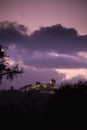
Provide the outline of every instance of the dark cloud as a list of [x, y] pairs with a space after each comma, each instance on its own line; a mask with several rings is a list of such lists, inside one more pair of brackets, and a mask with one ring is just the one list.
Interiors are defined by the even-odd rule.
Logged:
[[[48, 81], [52, 78], [54, 78], [56, 79], [58, 83], [63, 81], [66, 80], [66, 73], [59, 73], [55, 71], [55, 67], [57, 69], [70, 69], [87, 68], [87, 52], [86, 54], [87, 48], [87, 35], [78, 35], [78, 32], [73, 28], [68, 28], [64, 27], [61, 25], [56, 25], [49, 27], [42, 27], [38, 30], [33, 32], [32, 34], [28, 34], [28, 29], [24, 25], [20, 25], [14, 22], [14, 23], [6, 21], [7, 22], [0, 22], [0, 43], [4, 45], [8, 46], [8, 54], [17, 65], [18, 62], [20, 66], [24, 67], [25, 71], [25, 73], [21, 79], [15, 80], [11, 83], [10, 84], [6, 82], [1, 86], [8, 84], [10, 88], [10, 86], [14, 86], [15, 85], [17, 87], [23, 86], [30, 83], [34, 83], [35, 81], [46, 82], [50, 82]], [[78, 76], [78, 77], [73, 78], [70, 80], [74, 81], [80, 78], [82, 76]]]
[[60, 24], [51, 26], [52, 27], [41, 27], [39, 30], [35, 31], [30, 35], [27, 34], [28, 30], [24, 25], [20, 25], [15, 22], [14, 23], [6, 21], [7, 22], [0, 22], [0, 42], [3, 43], [11, 44], [14, 43], [23, 47], [32, 51], [52, 51], [54, 50], [58, 52], [58, 53], [62, 53], [66, 54], [75, 53], [81, 51], [87, 51], [87, 35], [82, 36], [77, 34], [79, 33], [73, 28], [68, 28], [64, 27], [61, 25]]
[[9, 45], [14, 43], [15, 44], [20, 45], [22, 43], [26, 42], [28, 36], [29, 39], [29, 36], [27, 34], [27, 27], [23, 26], [25, 25], [20, 25], [15, 22], [12, 22], [6, 21], [4, 22], [0, 22], [0, 41], [3, 45], [3, 43]]
[[82, 62], [81, 59], [77, 60], [79, 59], [75, 59], [71, 57], [64, 57], [58, 56], [60, 57], [54, 57], [48, 56], [48, 57], [33, 59], [33, 58], [26, 63], [32, 66], [35, 66], [37, 68], [51, 68], [52, 69], [53, 68], [58, 69], [56, 68], [65, 69], [63, 68], [67, 69], [71, 69], [70, 68], [72, 69], [77, 68], [87, 68], [87, 62]]
[[79, 36], [76, 30], [72, 28], [66, 28], [62, 26], [60, 24], [58, 25], [53, 25], [55, 26], [41, 28], [40, 30], [34, 32], [30, 37], [31, 41], [29, 45], [31, 45], [31, 49], [33, 49], [34, 46], [34, 49], [38, 50], [42, 50], [46, 51], [51, 50], [49, 51], [55, 50], [59, 53], [66, 53], [64, 54], [68, 53], [71, 54], [69, 53], [74, 53], [80, 51], [86, 51], [87, 49], [87, 36]]
[[[81, 52], [86, 52], [87, 50], [87, 35], [81, 36], [83, 35], [78, 35], [78, 32], [73, 28], [68, 28], [64, 27], [61, 25], [60, 24], [51, 26], [52, 27], [41, 27], [39, 30], [35, 31], [30, 35], [26, 32], [28, 32], [28, 30], [24, 25], [20, 25], [14, 22], [14, 23], [6, 21], [7, 22], [1, 22], [0, 25], [0, 41], [1, 43], [6, 45], [6, 43], [10, 47], [15, 44], [15, 48], [11, 48], [9, 54], [17, 60], [22, 60], [24, 63], [25, 64], [38, 68], [61, 68], [86, 68], [87, 66], [87, 62], [85, 57], [84, 56], [79, 56], [78, 53]], [[53, 53], [51, 52], [55, 52], [55, 55], [48, 55], [48, 53]]]

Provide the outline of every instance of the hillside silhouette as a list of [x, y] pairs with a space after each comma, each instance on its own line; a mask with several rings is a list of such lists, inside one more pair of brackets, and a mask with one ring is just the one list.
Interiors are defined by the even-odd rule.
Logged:
[[[39, 129], [43, 128], [46, 129], [44, 128], [52, 129], [50, 128], [57, 129], [55, 128], [64, 129], [83, 129], [87, 128], [87, 119], [86, 121], [87, 115], [87, 81], [79, 81], [79, 82], [75, 84], [65, 83], [67, 84], [62, 84], [59, 89], [54, 89], [54, 94], [47, 93], [41, 92], [38, 90], [32, 90], [27, 92], [23, 92], [19, 89], [16, 90], [12, 88], [8, 90], [1, 90], [0, 93], [0, 117], [1, 125], [4, 127], [11, 126], [15, 127], [19, 125], [20, 129], [22, 127], [34, 128], [35, 127]], [[3, 124], [7, 123], [8, 125], [6, 126]]]

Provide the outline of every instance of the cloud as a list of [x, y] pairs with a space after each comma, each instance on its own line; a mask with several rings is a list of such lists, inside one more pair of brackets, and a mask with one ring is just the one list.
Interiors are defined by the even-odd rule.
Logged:
[[83, 69], [82, 68], [78, 69], [55, 69], [56, 72], [66, 74], [66, 75], [65, 79], [70, 80], [75, 77], [78, 77], [78, 75], [81, 76], [81, 75], [85, 78], [87, 78], [87, 69]]
[[39, 30], [34, 32], [30, 37], [31, 40], [29, 41], [31, 41], [29, 45], [31, 46], [31, 48], [32, 50], [34, 45], [34, 49], [39, 50], [46, 51], [50, 50], [48, 51], [52, 51], [54, 50], [58, 52], [59, 53], [67, 54], [76, 53], [80, 51], [86, 51], [87, 49], [87, 43], [86, 45], [87, 40], [87, 36], [79, 36], [77, 31], [75, 29], [71, 28], [66, 28], [61, 25], [53, 25], [55, 26], [47, 27], [43, 27]]
[[70, 79], [67, 79], [62, 82], [65, 82], [76, 83], [80, 81], [86, 81], [87, 79], [87, 77], [83, 76], [85, 75], [78, 74], [80, 75], [75, 76]]
[[15, 22], [12, 22], [7, 21], [3, 22], [0, 22], [0, 41], [1, 43], [7, 45], [5, 44], [9, 45], [13, 43], [18, 44], [16, 45], [21, 45], [19, 44], [24, 43], [24, 40], [25, 42], [27, 38], [27, 34], [25, 33], [27, 33], [27, 29], [24, 25], [20, 25]]
[[[73, 71], [72, 69], [86, 69], [87, 67], [87, 35], [78, 35], [78, 32], [73, 28], [67, 28], [61, 25], [60, 24], [46, 27], [42, 27], [38, 30], [35, 31], [31, 34], [28, 33], [28, 28], [23, 25], [20, 25], [15, 22], [10, 22], [6, 21], [4, 22], [0, 22], [0, 43], [4, 45], [8, 46], [8, 55], [13, 59], [11, 60], [15, 62], [13, 63], [18, 63], [25, 67], [28, 70], [25, 72], [29, 72], [24, 76], [26, 77], [25, 80], [28, 81], [28, 75], [30, 74], [29, 78], [30, 77], [31, 77], [29, 81], [33, 79], [37, 80], [40, 79], [40, 80], [45, 79], [44, 81], [50, 77], [51, 78], [50, 74], [51, 75], [56, 78], [57, 76], [60, 81], [65, 78], [66, 80], [66, 76], [68, 72], [64, 73], [63, 72], [61, 73], [65, 75], [62, 75], [54, 70], [57, 69], [62, 69], [60, 70], [66, 69], [70, 69]], [[36, 70], [36, 71], [34, 70], [35, 68]]]
[[17, 45], [17, 46], [19, 45], [23, 47], [28, 50], [35, 51], [43, 51], [41, 52], [48, 51], [55, 51], [59, 53], [66, 54], [74, 54], [80, 51], [87, 51], [87, 35], [78, 35], [78, 32], [73, 28], [68, 28], [64, 27], [61, 25], [60, 24], [51, 26], [49, 27], [42, 27], [38, 30], [34, 31], [30, 36], [27, 32], [28, 32], [28, 28], [23, 25], [20, 25], [15, 22], [11, 22], [5, 21], [7, 22], [1, 22], [0, 25], [0, 42], [3, 43], [3, 42], [9, 44], [13, 44], [13, 43]]
[[42, 27], [38, 30], [34, 31], [30, 36], [27, 32], [28, 32], [27, 26], [26, 28], [24, 25], [20, 25], [15, 22], [12, 23], [12, 22], [5, 21], [0, 23], [0, 40], [2, 44], [7, 44], [9, 49], [9, 55], [10, 55], [17, 60], [22, 60], [24, 63], [25, 64], [38, 68], [52, 68], [50, 69], [59, 68], [87, 68], [87, 61], [86, 57], [87, 55], [86, 50], [87, 52], [87, 35], [78, 35], [78, 32], [73, 28], [68, 28], [64, 27], [61, 25], [60, 24], [51, 26], [52, 27]]
[[34, 55], [33, 53], [33, 55], [29, 60], [28, 58], [28, 62], [26, 59], [27, 62], [25, 63], [28, 64], [32, 66], [35, 66], [37, 68], [49, 68], [53, 69], [52, 68], [56, 69], [58, 68], [62, 69], [67, 68], [73, 68], [71, 69], [78, 68], [87, 68], [87, 60], [85, 60], [85, 57], [83, 61], [80, 56], [76, 57], [78, 56], [74, 57], [76, 56], [64, 55], [65, 54], [61, 55], [63, 54], [54, 53], [53, 56], [51, 52], [51, 55], [50, 55], [46, 53], [42, 53], [38, 52], [38, 54]]

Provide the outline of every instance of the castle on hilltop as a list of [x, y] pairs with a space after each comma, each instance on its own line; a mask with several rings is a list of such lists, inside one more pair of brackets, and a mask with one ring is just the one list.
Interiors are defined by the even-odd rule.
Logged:
[[21, 91], [26, 92], [24, 91], [28, 92], [26, 91], [36, 90], [40, 90], [47, 89], [45, 90], [50, 89], [55, 89], [56, 87], [56, 80], [55, 79], [51, 79], [49, 83], [44, 83], [36, 82], [35, 85], [27, 85], [21, 88]]

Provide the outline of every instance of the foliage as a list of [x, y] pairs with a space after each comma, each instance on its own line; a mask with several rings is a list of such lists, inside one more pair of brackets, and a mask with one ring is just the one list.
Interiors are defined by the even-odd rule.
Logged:
[[[23, 92], [20, 90], [16, 90], [11, 87], [11, 89], [7, 90], [1, 90], [0, 93], [0, 118], [3, 119], [4, 124], [8, 122], [8, 124], [12, 126], [12, 121], [14, 127], [14, 121], [17, 126], [18, 129], [18, 125], [17, 122], [21, 124], [19, 125], [25, 129], [26, 125], [30, 130], [30, 125], [32, 130], [34, 125], [35, 126], [37, 130], [38, 128], [42, 129], [42, 126], [45, 130], [45, 128], [52, 129], [50, 128], [65, 130], [65, 129], [70, 130], [73, 128], [73, 130], [79, 129], [80, 130], [87, 129], [87, 119], [86, 121], [87, 115], [87, 81], [79, 81], [78, 83], [74, 84], [70, 84], [68, 83], [60, 87], [63, 87], [59, 89], [54, 89], [55, 93], [54, 95], [50, 95], [46, 93], [40, 93], [40, 91], [35, 91], [35, 90], [28, 92]], [[6, 122], [5, 121], [6, 118]]]
[[23, 68], [19, 69], [18, 66], [18, 64], [11, 68], [7, 66], [10, 64], [8, 62], [7, 64], [6, 57], [8, 57], [6, 54], [6, 50], [7, 48], [2, 46], [1, 44], [0, 46], [0, 83], [1, 83], [3, 78], [6, 76], [7, 79], [9, 79], [13, 80], [14, 76], [18, 76], [16, 75], [19, 74], [23, 73]]

